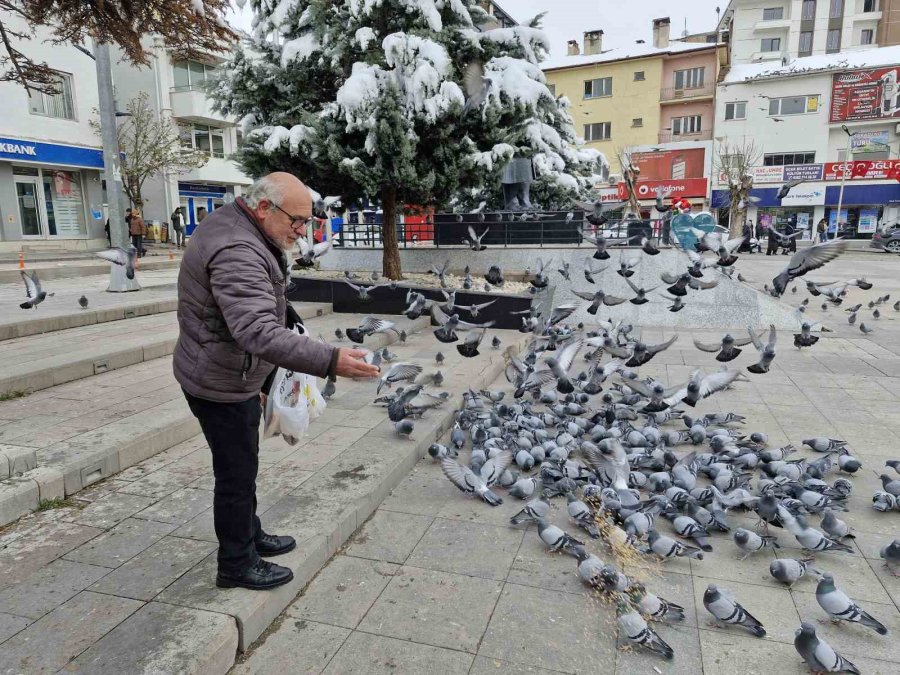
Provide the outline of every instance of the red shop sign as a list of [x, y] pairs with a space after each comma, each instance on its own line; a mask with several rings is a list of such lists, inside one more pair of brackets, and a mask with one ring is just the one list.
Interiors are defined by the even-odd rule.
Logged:
[[686, 178], [679, 180], [639, 180], [636, 187], [637, 198], [643, 200], [656, 198], [657, 189], [662, 186], [664, 198], [685, 197], [707, 197], [708, 178]]
[[900, 167], [900, 160], [860, 160], [859, 161], [824, 163], [824, 181], [839, 181], [843, 172], [846, 180], [863, 179], [892, 179]]

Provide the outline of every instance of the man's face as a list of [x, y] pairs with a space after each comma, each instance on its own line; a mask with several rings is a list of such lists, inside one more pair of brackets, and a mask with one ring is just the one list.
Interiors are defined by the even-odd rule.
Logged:
[[298, 238], [306, 236], [306, 222], [312, 215], [312, 203], [308, 190], [304, 188], [288, 189], [282, 204], [276, 204], [267, 200], [261, 200], [257, 212], [257, 216], [263, 228], [276, 244], [287, 251], [293, 248]]

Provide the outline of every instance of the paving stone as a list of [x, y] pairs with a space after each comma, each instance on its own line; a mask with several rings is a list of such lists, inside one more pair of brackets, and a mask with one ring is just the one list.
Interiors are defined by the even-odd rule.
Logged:
[[396, 574], [360, 624], [359, 630], [431, 645], [464, 650], [474, 653], [496, 602], [502, 584], [487, 580], [403, 566]]
[[161, 469], [145, 475], [134, 480], [124, 487], [120, 491], [128, 494], [145, 496], [160, 499], [181, 489], [196, 478], [181, 472], [177, 472]]
[[[181, 537], [216, 543], [218, 542], [214, 527], [214, 514], [212, 508], [209, 508], [172, 532], [172, 536]], [[261, 513], [258, 508], [258, 515]]]
[[615, 637], [617, 629], [613, 607], [586, 595], [565, 595], [565, 603], [559, 603], [559, 592], [507, 583], [504, 588], [478, 651], [479, 656], [494, 658], [567, 672], [598, 672], [610, 667], [616, 660]]
[[444, 507], [448, 498], [459, 496], [459, 490], [452, 485], [443, 475], [437, 475], [417, 468], [407, 476], [385, 499], [381, 504], [380, 509], [412, 514], [428, 516], [436, 516]]
[[360, 559], [347, 556], [341, 556], [331, 561], [316, 577], [305, 590], [303, 594], [286, 610], [288, 617], [299, 618], [354, 629], [400, 567], [390, 563]]
[[126, 673], [225, 673], [233, 663], [238, 636], [237, 628], [232, 618], [225, 615], [152, 602], [145, 605], [80, 655], [66, 667], [65, 672], [95, 675], [118, 675]]
[[149, 601], [216, 549], [218, 545], [208, 542], [170, 537], [165, 537], [146, 549], [93, 585], [90, 590], [118, 596]]
[[538, 675], [557, 673], [564, 671], [549, 670], [519, 663], [514, 663], [497, 659], [478, 656], [474, 661], [471, 669], [468, 675], [517, 675], [521, 673], [534, 673]]
[[85, 542], [101, 534], [104, 530], [68, 523], [43, 520], [37, 522], [34, 531], [10, 541], [0, 547], [0, 584], [4, 587], [13, 585], [24, 580], [37, 570], [68, 553]]
[[65, 559], [73, 561], [113, 568], [118, 567], [175, 529], [174, 525], [132, 518], [123, 521], [118, 525], [76, 549], [66, 554]]
[[693, 675], [702, 671], [699, 630], [679, 623], [674, 624], [651, 622], [651, 628], [674, 650], [675, 656], [670, 661], [646, 649], [633, 645], [626, 648], [619, 648], [617, 652], [615, 673], [622, 675], [630, 675], [634, 673], [650, 673], [655, 667], [666, 673]]
[[524, 533], [508, 526], [503, 527], [436, 518], [413, 550], [405, 564], [415, 567], [467, 575], [500, 581], [505, 580]]
[[31, 623], [30, 619], [0, 612], [0, 644], [25, 628]]
[[428, 645], [359, 632], [354, 632], [346, 640], [324, 671], [324, 675], [388, 675], [432, 673], [439, 673], [449, 675], [463, 675], [468, 673], [474, 656], [450, 649], [443, 649]]
[[263, 642], [255, 646], [253, 651], [245, 661], [237, 663], [232, 671], [233, 675], [267, 675], [287, 669], [292, 673], [307, 675], [318, 675], [342, 645], [351, 631], [345, 628], [288, 617], [276, 630], [265, 638]]
[[0, 660], [0, 665], [4, 672], [14, 673], [45, 674], [55, 673], [141, 607], [143, 603], [133, 600], [84, 591], [75, 596], [4, 643]]
[[743, 635], [734, 631], [714, 631], [701, 629], [699, 633], [703, 667], [703, 675], [733, 675], [738, 672], [748, 675], [770, 675], [774, 673], [796, 675], [808, 675], [809, 671], [793, 646], [793, 635], [790, 643], [783, 643], [770, 640], [764, 641], [747, 634]]
[[184, 488], [163, 498], [154, 504], [136, 514], [136, 517], [157, 522], [182, 525], [212, 506], [213, 496], [209, 491]]
[[154, 502], [154, 498], [122, 493], [110, 493], [90, 504], [80, 511], [73, 520], [79, 524], [108, 529], [125, 519], [144, 509]]
[[379, 509], [353, 536], [346, 551], [348, 555], [403, 564], [433, 521], [432, 517], [400, 513]]
[[38, 619], [109, 573], [108, 568], [57, 559], [45, 567], [41, 568], [21, 583], [0, 592], [0, 612], [12, 614], [33, 619]]

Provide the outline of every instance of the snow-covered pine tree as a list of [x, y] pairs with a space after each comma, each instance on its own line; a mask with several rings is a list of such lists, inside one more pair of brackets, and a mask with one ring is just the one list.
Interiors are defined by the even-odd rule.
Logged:
[[564, 100], [557, 100], [548, 89], [538, 63], [549, 52], [545, 35], [534, 25], [481, 31], [487, 16], [475, 0], [249, 0], [255, 13], [253, 32], [221, 70], [210, 91], [220, 112], [241, 118], [246, 140], [239, 159], [247, 172], [256, 176], [275, 170], [290, 171], [327, 194], [340, 195], [346, 205], [363, 197], [379, 202], [383, 210], [384, 276], [396, 280], [402, 275], [395, 226], [397, 212], [406, 205], [442, 207], [464, 195], [483, 195], [484, 202], [496, 193], [500, 170], [513, 155], [532, 157], [538, 178], [533, 195], [549, 204], [581, 196], [605, 157], [580, 145]]

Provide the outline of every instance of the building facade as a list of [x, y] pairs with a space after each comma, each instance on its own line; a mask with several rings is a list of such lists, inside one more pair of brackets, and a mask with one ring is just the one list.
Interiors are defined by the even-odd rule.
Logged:
[[[725, 156], [713, 166], [712, 206], [718, 210], [719, 220], [726, 225], [728, 196], [722, 162], [731, 162], [736, 155], [752, 156], [750, 171], [754, 178], [753, 196], [759, 200], [748, 209], [748, 218], [762, 225], [780, 226], [793, 216], [809, 238], [822, 218], [833, 230], [839, 222], [845, 235], [868, 239], [879, 227], [900, 220], [900, 160], [896, 159], [900, 148], [900, 46], [792, 59], [788, 65], [777, 63], [735, 65], [719, 85], [716, 101], [716, 156]], [[790, 180], [804, 180], [782, 200], [775, 198], [780, 186]]]
[[[45, 62], [59, 75], [55, 93], [30, 92], [16, 82], [0, 82], [0, 251], [15, 251], [23, 247], [81, 249], [94, 248], [105, 244], [102, 171], [103, 159], [100, 140], [90, 123], [98, 104], [95, 64], [90, 57], [72, 47], [50, 45], [48, 32], [39, 30], [35, 39], [15, 46], [38, 63]], [[21, 20], [11, 15], [3, 18], [12, 29], [26, 28], [15, 24]]]
[[126, 62], [114, 62], [113, 71], [117, 99], [120, 107], [143, 92], [149, 93], [149, 103], [157, 115], [170, 116], [177, 125], [184, 145], [206, 153], [208, 160], [204, 166], [186, 173], [155, 176], [146, 182], [143, 191], [145, 218], [151, 221], [168, 222], [175, 208], [182, 207], [187, 217], [188, 235], [206, 214], [239, 196], [253, 180], [242, 172], [232, 158], [240, 145], [236, 123], [213, 111], [204, 91], [205, 80], [212, 76], [222, 57], [210, 57], [202, 61], [176, 59], [158, 37], [148, 37], [146, 46], [151, 55], [149, 67], [137, 68]]
[[657, 189], [661, 188], [667, 197], [680, 196], [688, 199], [700, 209], [706, 204], [709, 192], [708, 179], [712, 147], [716, 84], [725, 55], [725, 47], [716, 43], [669, 41], [669, 18], [653, 20], [651, 44], [640, 40], [632, 47], [603, 51], [601, 30], [584, 33], [584, 52], [576, 40], [570, 41], [567, 56], [554, 59], [543, 66], [547, 80], [557, 95], [564, 95], [572, 101], [571, 111], [577, 129], [589, 146], [602, 151], [610, 161], [610, 186], [603, 190], [610, 200], [619, 199], [623, 189], [621, 160], [626, 159], [641, 170], [641, 201], [649, 210], [655, 199]]

